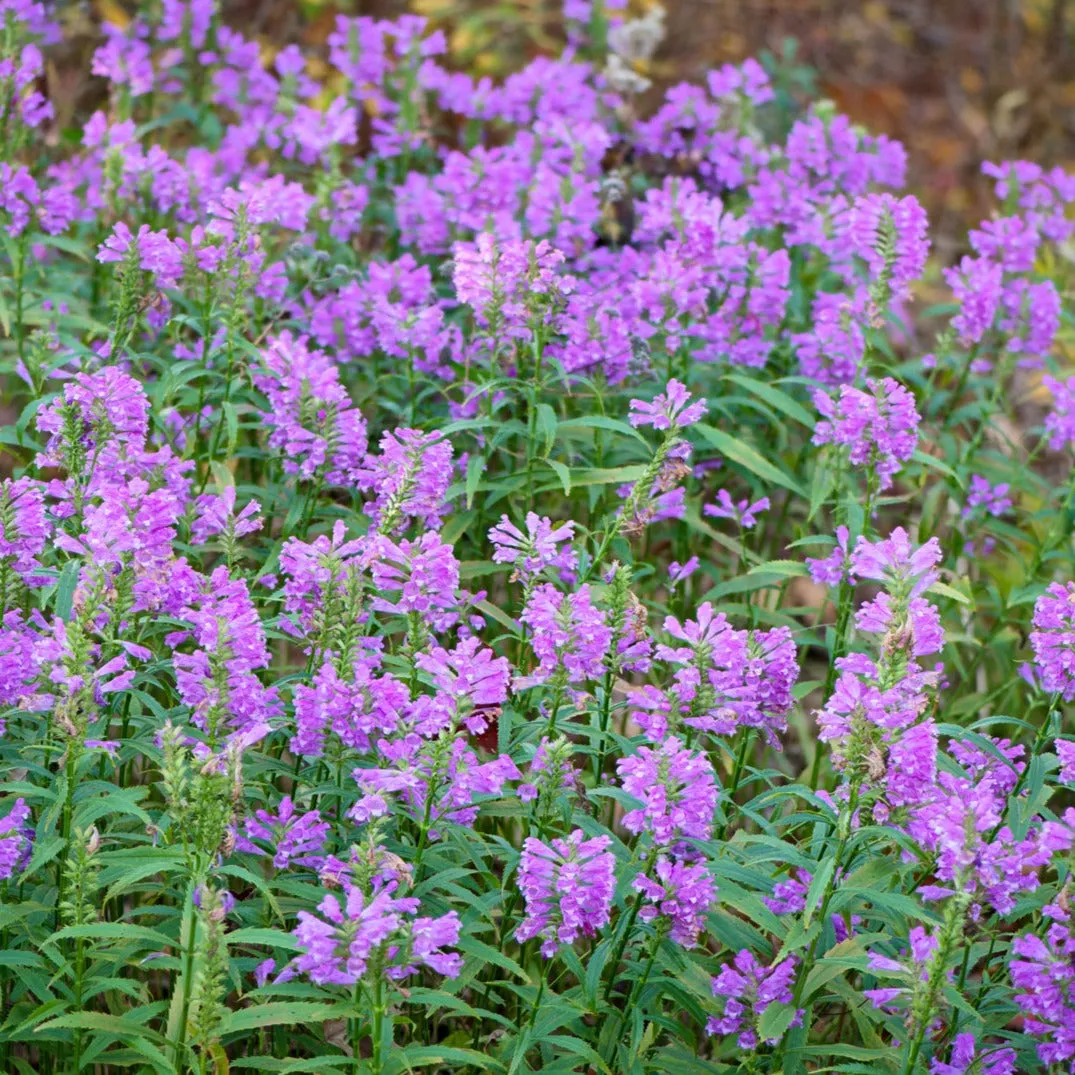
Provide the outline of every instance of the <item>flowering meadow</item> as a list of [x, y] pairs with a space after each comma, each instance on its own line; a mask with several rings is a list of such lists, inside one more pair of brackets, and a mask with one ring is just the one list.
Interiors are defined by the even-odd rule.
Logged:
[[496, 83], [448, 68], [443, 36], [419, 18], [339, 17], [324, 47], [268, 49], [224, 23], [211, 0], [160, 0], [104, 34], [92, 60], [101, 106], [75, 128], [61, 126], [43, 72], [64, 32], [53, 4], [0, 0], [0, 359], [6, 420], [0, 443], [0, 1072], [7, 1073], [596, 1073], [845, 1072], [948, 1075], [1075, 1071], [1075, 735], [1063, 720], [1075, 701], [1075, 377], [1064, 376], [1075, 249], [1075, 177], [1026, 162], [985, 163], [997, 201], [950, 268], [930, 260], [929, 221], [904, 184], [905, 151], [798, 92], [780, 64], [727, 66], [644, 107], [641, 65], [660, 43], [662, 14], [567, 2], [564, 45]]

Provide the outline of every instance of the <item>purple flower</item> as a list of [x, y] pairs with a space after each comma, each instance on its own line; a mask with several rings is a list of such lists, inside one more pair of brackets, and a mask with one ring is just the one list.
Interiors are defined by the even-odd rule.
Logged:
[[906, 299], [910, 294], [909, 284], [922, 275], [929, 249], [928, 222], [925, 211], [912, 195], [900, 198], [885, 193], [867, 195], [856, 200], [851, 206], [846, 224], [852, 251], [865, 260], [872, 279], [886, 281], [895, 299]]
[[305, 338], [282, 332], [261, 353], [261, 369], [254, 374], [254, 383], [266, 394], [270, 407], [262, 419], [270, 429], [269, 444], [282, 455], [284, 471], [309, 480], [319, 474], [333, 484], [352, 485], [362, 478], [367, 443], [366, 424], [360, 411], [351, 405], [350, 396], [340, 382], [338, 366], [324, 352], [308, 349]]
[[1045, 429], [1050, 435], [1049, 445], [1052, 450], [1060, 451], [1070, 444], [1075, 444], [1075, 377], [1071, 377], [1064, 381], [1060, 381], [1046, 374], [1041, 381], [1053, 396], [1054, 408], [1045, 418]]
[[843, 384], [837, 400], [820, 390], [815, 390], [813, 399], [823, 419], [818, 422], [813, 439], [816, 444], [834, 443], [848, 448], [850, 463], [866, 467], [877, 475], [879, 491], [888, 488], [901, 463], [912, 456], [917, 442], [919, 417], [912, 394], [890, 377], [880, 381], [867, 379], [868, 392]]
[[836, 588], [849, 578], [850, 566], [850, 559], [848, 547], [849, 533], [847, 526], [839, 525], [835, 530], [836, 544], [829, 556], [822, 559], [808, 558], [806, 563], [811, 579], [817, 584]]
[[675, 561], [669, 564], [668, 573], [670, 590], [679, 584], [688, 578], [698, 569], [700, 562], [698, 556], [692, 556], [682, 564]]
[[229, 541], [262, 529], [261, 506], [257, 500], [250, 500], [236, 516], [235, 511], [236, 491], [234, 486], [226, 486], [219, 496], [205, 493], [196, 500], [197, 514], [191, 529], [192, 541], [196, 544], [203, 544], [218, 534], [225, 534]]
[[39, 566], [37, 558], [45, 548], [51, 529], [45, 511], [44, 485], [29, 478], [5, 479], [0, 486], [0, 560], [12, 562], [20, 575], [26, 580], [32, 579]]
[[983, 1075], [1015, 1075], [1016, 1050], [1009, 1048], [1001, 1048], [983, 1049], [979, 1051], [973, 1034], [969, 1032], [957, 1034], [953, 1040], [949, 1061], [945, 1063], [935, 1057], [931, 1060], [930, 1071], [931, 1075], [965, 1075], [972, 1070]]
[[772, 897], [763, 897], [763, 902], [775, 915], [798, 914], [805, 908], [806, 897], [812, 877], [808, 871], [800, 868], [795, 871], [795, 876], [790, 876], [774, 885]]
[[562, 543], [572, 541], [575, 523], [570, 521], [554, 526], [550, 519], [529, 512], [526, 517], [526, 533], [522, 531], [503, 514], [499, 523], [489, 530], [488, 538], [495, 547], [492, 558], [495, 563], [513, 564], [523, 581], [529, 581], [546, 567], [552, 567], [564, 571], [573, 571], [577, 562], [577, 555], [570, 545], [561, 548]]
[[633, 886], [644, 898], [638, 916], [641, 921], [667, 927], [669, 938], [686, 948], [695, 947], [699, 934], [705, 927], [705, 917], [716, 900], [716, 887], [705, 864], [685, 862], [663, 856], [658, 857], [653, 870], [654, 876], [641, 875], [634, 880]]
[[747, 498], [735, 503], [726, 489], [721, 489], [717, 491], [718, 504], [707, 504], [703, 506], [704, 515], [717, 518], [728, 518], [734, 520], [742, 530], [749, 530], [756, 524], [758, 515], [770, 508], [770, 502], [768, 496], [751, 503]]
[[617, 768], [624, 791], [646, 804], [641, 808], [628, 811], [623, 818], [623, 826], [632, 833], [648, 832], [658, 846], [668, 846], [684, 839], [708, 840], [712, 833], [713, 817], [718, 797], [712, 766], [704, 754], [683, 747], [675, 737], [669, 737], [657, 749], [641, 745], [637, 754], [618, 760]]
[[546, 583], [535, 587], [520, 618], [531, 630], [531, 647], [540, 664], [531, 674], [516, 679], [516, 687], [530, 686], [556, 679], [564, 684], [576, 684], [602, 676], [612, 634], [604, 612], [592, 604], [590, 587], [584, 584], [575, 593], [563, 594], [552, 584]]
[[908, 1005], [917, 984], [928, 980], [929, 965], [939, 946], [939, 937], [927, 933], [922, 926], [911, 927], [908, 938], [909, 944], [902, 960], [898, 960], [875, 951], [868, 951], [867, 966], [870, 971], [898, 979], [904, 984], [864, 990], [864, 995], [870, 999], [874, 1007], [889, 1013], [897, 1012]]
[[[712, 1035], [737, 1035], [738, 1048], [751, 1051], [763, 1044], [758, 1031], [758, 1020], [771, 1003], [787, 1004], [792, 1001], [792, 985], [795, 976], [796, 958], [791, 956], [769, 967], [760, 963], [748, 949], [742, 949], [730, 964], [726, 964], [712, 981], [713, 996], [724, 999], [722, 1013], [708, 1020], [705, 1031]], [[802, 1009], [795, 1013], [789, 1027], [801, 1025]], [[778, 1043], [777, 1039], [766, 1039], [765, 1044], [774, 1045]]]
[[366, 897], [358, 887], [348, 887], [342, 908], [336, 896], [328, 894], [318, 906], [322, 919], [303, 910], [298, 911], [299, 926], [293, 931], [302, 953], [291, 962], [290, 972], [308, 975], [314, 983], [352, 986], [365, 977], [371, 960], [380, 952], [387, 962], [385, 973], [394, 980], [414, 973], [422, 964], [447, 977], [456, 977], [462, 969], [462, 957], [443, 949], [458, 942], [461, 922], [454, 911], [435, 919], [413, 917], [419, 908], [419, 899], [394, 897], [395, 884], [391, 883]]
[[905, 530], [897, 526], [886, 539], [874, 543], [860, 537], [851, 556], [851, 573], [855, 578], [877, 580], [907, 598], [916, 597], [928, 590], [938, 578], [935, 568], [942, 558], [942, 552], [937, 538], [931, 538], [921, 546], [914, 549]]
[[1062, 783], [1075, 785], [1075, 742], [1059, 739], [1054, 740], [1054, 746], [1060, 765], [1059, 779]]
[[332, 825], [322, 821], [318, 810], [298, 814], [290, 796], [283, 796], [275, 814], [265, 810], [257, 810], [254, 816], [245, 820], [244, 833], [237, 842], [238, 850], [258, 854], [264, 853], [251, 841], [258, 840], [271, 845], [274, 868], [285, 871], [292, 863], [302, 866], [316, 866], [322, 857], [316, 853], [321, 850]]
[[608, 923], [615, 882], [615, 856], [607, 850], [611, 842], [610, 836], [602, 836], [586, 839], [582, 830], [576, 829], [566, 838], [553, 840], [551, 846], [531, 837], [525, 840], [517, 877], [518, 886], [525, 900], [526, 915], [514, 934], [521, 943], [533, 938], [541, 938], [541, 955], [550, 959], [562, 945], [571, 944], [580, 936], [592, 936]]
[[409, 691], [403, 682], [388, 674], [379, 675], [380, 655], [372, 654], [356, 657], [347, 676], [342, 678], [333, 663], [325, 662], [315, 675], [311, 685], [297, 684], [294, 689], [295, 733], [290, 744], [291, 750], [306, 757], [319, 757], [324, 754], [326, 735], [330, 730], [344, 747], [364, 753], [369, 752], [378, 736], [392, 735], [400, 726], [411, 700]]
[[442, 703], [451, 698], [451, 724], [461, 720], [473, 734], [481, 734], [487, 728], [486, 711], [498, 712], [500, 707], [507, 699], [512, 667], [506, 658], [494, 656], [493, 651], [482, 645], [479, 639], [472, 637], [462, 641], [450, 652], [436, 645], [427, 653], [416, 655], [415, 662], [417, 667], [430, 676], [438, 692], [438, 702]]
[[380, 442], [380, 454], [367, 456], [365, 467], [357, 476], [359, 489], [375, 494], [373, 500], [364, 509], [382, 534], [401, 533], [413, 519], [428, 529], [439, 529], [442, 516], [448, 511], [445, 495], [452, 479], [452, 446], [439, 432], [424, 434], [414, 429], [398, 428], [383, 435]]
[[978, 344], [993, 325], [1003, 295], [1003, 271], [1001, 266], [990, 259], [964, 256], [957, 267], [943, 269], [945, 278], [960, 306], [960, 312], [953, 317], [952, 325], [964, 345]]
[[1012, 509], [1012, 501], [1009, 495], [1010, 486], [1007, 482], [993, 486], [982, 475], [972, 475], [962, 515], [966, 519], [973, 514], [975, 508], [983, 507], [985, 514], [1000, 518]]
[[703, 399], [691, 403], [691, 396], [684, 385], [673, 378], [668, 382], [665, 392], [656, 396], [652, 402], [635, 399], [630, 400], [630, 408], [629, 423], [635, 427], [650, 425], [659, 430], [679, 430], [700, 420], [707, 412], [707, 404]]
[[1012, 985], [1016, 991], [1015, 1003], [1025, 1014], [1024, 1031], [1041, 1039], [1036, 1051], [1043, 1065], [1069, 1064], [1075, 1057], [1075, 1038], [1072, 1034], [1075, 1017], [1075, 943], [1069, 915], [1054, 905], [1045, 909], [1047, 916], [1054, 919], [1041, 937], [1030, 934], [1015, 938], [1011, 943], [1009, 969]]
[[1059, 692], [1068, 703], [1075, 697], [1075, 583], [1070, 582], [1065, 585], [1053, 582], [1036, 602], [1032, 622], [1034, 630], [1030, 632], [1029, 638], [1034, 651], [1036, 665], [1043, 689], [1048, 692]]
[[0, 820], [0, 880], [5, 880], [24, 870], [30, 861], [34, 838], [34, 830], [28, 823], [31, 817], [31, 812], [24, 799], [18, 798], [7, 815]]

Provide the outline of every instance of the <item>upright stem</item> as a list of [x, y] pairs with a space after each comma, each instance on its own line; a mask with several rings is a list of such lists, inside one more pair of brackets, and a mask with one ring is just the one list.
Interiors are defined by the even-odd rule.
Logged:
[[726, 812], [725, 820], [722, 824], [717, 837], [721, 842], [725, 839], [730, 823], [730, 812], [732, 808], [744, 767], [749, 746], [753, 738], [753, 733], [751, 729], [747, 729], [744, 733], [736, 759], [727, 795]]
[[925, 992], [917, 1005], [915, 1035], [909, 1047], [903, 1071], [904, 1075], [912, 1075], [932, 1019], [935, 1006], [946, 976], [945, 970], [948, 959], [957, 936], [962, 927], [970, 897], [967, 891], [959, 891], [950, 900], [946, 913], [938, 946], [930, 962]]

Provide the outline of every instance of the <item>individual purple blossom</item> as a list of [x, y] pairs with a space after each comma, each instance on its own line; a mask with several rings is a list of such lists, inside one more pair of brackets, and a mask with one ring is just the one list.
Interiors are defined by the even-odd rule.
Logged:
[[[796, 957], [790, 956], [768, 967], [760, 963], [749, 949], [742, 949], [737, 953], [732, 962], [723, 966], [717, 976], [712, 979], [713, 996], [724, 999], [721, 1015], [708, 1019], [705, 1031], [711, 1035], [737, 1035], [737, 1044], [740, 1049], [753, 1051], [763, 1043], [758, 1030], [759, 1019], [771, 1003], [788, 1004], [792, 1002], [792, 985], [795, 977]], [[801, 1025], [802, 1009], [795, 1014], [788, 1028]], [[765, 1044], [774, 1045], [778, 1043], [778, 1039], [766, 1039]]]
[[612, 640], [612, 631], [602, 610], [593, 605], [589, 585], [582, 585], [574, 593], [562, 594], [551, 582], [535, 586], [519, 619], [530, 628], [532, 649], [540, 664], [533, 672], [516, 680], [516, 686], [530, 686], [556, 679], [565, 684], [578, 684], [590, 679], [596, 679], [603, 675], [605, 658]]
[[962, 516], [968, 519], [973, 513], [975, 508], [983, 508], [986, 514], [999, 518], [1008, 513], [1012, 507], [1009, 483], [1003, 483], [993, 486], [984, 476], [972, 474]]
[[679, 430], [701, 420], [708, 408], [704, 400], [691, 401], [691, 395], [683, 384], [673, 378], [667, 384], [665, 392], [657, 395], [652, 402], [635, 399], [630, 400], [629, 422], [634, 428], [650, 425], [659, 430]]
[[716, 887], [705, 864], [681, 861], [661, 855], [653, 866], [653, 876], [642, 874], [633, 881], [633, 886], [643, 897], [638, 917], [643, 922], [667, 925], [669, 937], [676, 943], [690, 949], [697, 944], [699, 934], [705, 927], [705, 919], [716, 898]]
[[813, 440], [815, 444], [833, 443], [848, 448], [850, 463], [867, 467], [878, 477], [878, 490], [888, 489], [901, 463], [911, 457], [917, 443], [919, 417], [912, 394], [892, 378], [879, 380], [867, 379], [867, 392], [847, 384], [841, 387], [839, 396], [835, 399], [823, 391], [815, 390], [813, 398], [822, 418], [816, 426]]
[[668, 571], [669, 584], [670, 588], [674, 588], [691, 576], [698, 568], [700, 564], [700, 559], [696, 556], [692, 556], [682, 564], [676, 561], [669, 564]]
[[1051, 583], [1035, 604], [1031, 631], [1029, 637], [1034, 652], [1035, 662], [1043, 691], [1059, 693], [1067, 703], [1075, 698], [1075, 583]]
[[564, 839], [552, 839], [551, 846], [533, 837], [525, 839], [517, 876], [517, 884], [524, 897], [526, 913], [514, 936], [522, 943], [533, 938], [541, 938], [541, 955], [549, 959], [565, 944], [571, 944], [580, 936], [592, 936], [608, 923], [615, 886], [615, 856], [607, 850], [612, 839], [605, 835], [587, 839], [582, 830], [576, 829]]
[[0, 820], [0, 880], [5, 880], [24, 870], [30, 861], [34, 838], [34, 830], [28, 823], [31, 817], [31, 812], [24, 799], [18, 798], [7, 815]]
[[435, 919], [414, 917], [419, 907], [419, 899], [394, 897], [395, 884], [391, 883], [367, 896], [356, 886], [349, 886], [342, 906], [335, 895], [328, 894], [317, 907], [323, 919], [303, 910], [298, 911], [299, 924], [293, 932], [302, 953], [292, 961], [289, 972], [307, 975], [314, 983], [352, 986], [364, 979], [371, 961], [382, 951], [386, 961], [385, 974], [394, 979], [414, 973], [420, 964], [448, 977], [456, 977], [462, 969], [462, 958], [456, 953], [443, 950], [459, 942], [460, 920], [454, 911]]
[[1023, 1031], [1040, 1039], [1037, 1049], [1039, 1060], [1048, 1067], [1063, 1064], [1069, 1067], [1075, 1056], [1075, 945], [1070, 915], [1054, 904], [1044, 909], [1046, 917], [1052, 920], [1041, 936], [1029, 934], [1013, 939], [1010, 950], [1009, 973], [1015, 992], [1014, 1001], [1024, 1014]]
[[635, 835], [647, 831], [658, 846], [672, 845], [684, 839], [707, 840], [712, 835], [714, 813], [718, 797], [712, 766], [704, 754], [684, 747], [676, 737], [669, 737], [657, 748], [641, 746], [636, 754], [619, 760], [617, 768], [624, 791], [645, 804], [641, 808], [630, 810], [623, 817], [623, 826]]
[[561, 571], [573, 571], [577, 562], [577, 553], [568, 545], [561, 547], [565, 542], [570, 543], [574, 533], [574, 521], [568, 521], [555, 526], [548, 517], [539, 517], [531, 511], [526, 516], [526, 529], [525, 534], [503, 514], [499, 523], [490, 529], [488, 536], [494, 547], [493, 562], [513, 565], [522, 580], [528, 582], [546, 567], [552, 567]]
[[374, 495], [374, 499], [364, 508], [380, 532], [388, 534], [400, 532], [414, 519], [430, 530], [439, 528], [442, 516], [448, 511], [445, 495], [452, 480], [452, 445], [438, 432], [426, 434], [414, 429], [398, 428], [381, 436], [379, 456], [369, 455], [358, 479], [359, 488]]
[[703, 506], [704, 515], [717, 518], [728, 518], [734, 520], [742, 530], [748, 530], [754, 527], [760, 514], [768, 510], [770, 506], [769, 497], [764, 497], [752, 503], [747, 498], [735, 503], [726, 489], [719, 489], [717, 493], [718, 504], [707, 504]]
[[919, 596], [931, 587], [939, 578], [935, 569], [942, 559], [942, 551], [937, 538], [933, 537], [920, 546], [913, 546], [905, 529], [897, 526], [887, 538], [876, 542], [860, 537], [851, 555], [851, 574], [856, 578], [881, 582], [907, 599]]
[[314, 676], [311, 684], [297, 684], [294, 689], [295, 734], [290, 743], [290, 750], [307, 757], [321, 757], [325, 752], [327, 734], [331, 732], [343, 747], [363, 753], [369, 752], [379, 736], [391, 735], [399, 729], [411, 702], [410, 693], [405, 683], [391, 675], [380, 673], [381, 658], [377, 653], [356, 656], [346, 676], [342, 676], [333, 662], [325, 662]]
[[814, 584], [832, 587], [837, 587], [849, 578], [850, 560], [848, 545], [849, 531], [846, 526], [838, 525], [835, 530], [836, 544], [829, 556], [822, 558], [806, 558], [806, 565]]
[[1050, 435], [1049, 446], [1054, 451], [1059, 451], [1070, 445], [1075, 444], [1075, 376], [1060, 381], [1046, 374], [1042, 379], [1042, 383], [1051, 392], [1053, 399], [1053, 409], [1046, 415], [1044, 423], [1046, 432]]
[[257, 500], [251, 500], [235, 515], [236, 490], [234, 486], [226, 486], [220, 495], [204, 494], [196, 499], [197, 514], [191, 528], [192, 542], [202, 545], [218, 534], [225, 534], [231, 540], [256, 532], [262, 528], [261, 505]]
[[261, 808], [245, 821], [243, 832], [236, 845], [239, 850], [259, 854], [265, 853], [252, 841], [262, 841], [270, 846], [274, 868], [285, 871], [293, 863], [300, 866], [316, 866], [321, 860], [320, 852], [332, 825], [322, 821], [319, 810], [298, 812], [290, 796], [283, 796], [275, 814]]
[[929, 933], [921, 925], [910, 928], [908, 949], [901, 961], [872, 950], [868, 952], [867, 963], [868, 970], [903, 980], [903, 985], [868, 989], [863, 991], [875, 1008], [888, 1012], [899, 1011], [901, 1006], [907, 1005], [916, 985], [927, 980], [931, 961], [939, 946], [939, 938]]
[[794, 875], [776, 883], [771, 896], [761, 898], [763, 902], [775, 915], [799, 914], [805, 907], [806, 897], [812, 877], [808, 871], [800, 868], [795, 871]]
[[1054, 742], [1054, 748], [1060, 763], [1060, 773], [1058, 779], [1063, 783], [1075, 786], [1075, 742], [1057, 738]]
[[973, 1033], [965, 1032], [955, 1036], [947, 1064], [936, 1057], [931, 1060], [930, 1075], [965, 1075], [969, 1072], [974, 1072], [980, 1075], [1015, 1075], [1016, 1052], [1012, 1048], [978, 1048]]

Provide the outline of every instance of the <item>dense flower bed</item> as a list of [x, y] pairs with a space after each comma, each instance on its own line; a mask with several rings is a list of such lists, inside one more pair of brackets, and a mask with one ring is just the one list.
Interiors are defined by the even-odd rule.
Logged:
[[781, 73], [750, 62], [671, 89], [651, 114], [636, 105], [662, 20], [570, 0], [567, 47], [496, 84], [442, 66], [443, 39], [418, 19], [339, 18], [324, 50], [268, 53], [217, 18], [211, 0], [164, 0], [106, 35], [92, 62], [108, 100], [77, 132], [58, 127], [40, 75], [61, 30], [43, 3], [0, 0], [0, 177], [5, 479], [0, 487], [0, 1061], [3, 1072], [722, 1072], [1075, 1072], [1075, 925], [1070, 906], [1075, 748], [1062, 723], [1075, 696], [1074, 379], [1062, 375], [1075, 177], [1022, 162], [991, 166], [998, 206], [945, 275], [943, 304], [915, 304], [929, 254], [928, 220], [903, 185], [904, 150], [795, 95]]

